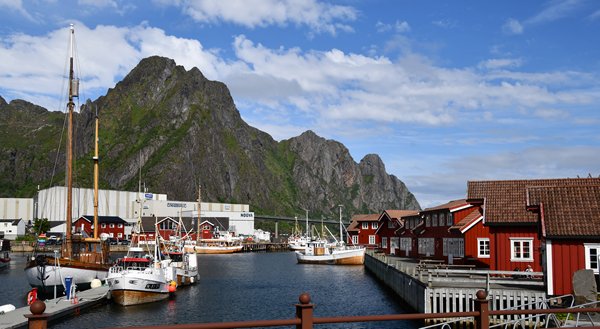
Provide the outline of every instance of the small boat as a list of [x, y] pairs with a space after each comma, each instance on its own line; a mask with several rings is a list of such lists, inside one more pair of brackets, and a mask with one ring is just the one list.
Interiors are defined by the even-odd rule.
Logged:
[[185, 250], [192, 251], [198, 254], [229, 254], [242, 251], [243, 247], [242, 243], [242, 239], [239, 237], [233, 237], [231, 234], [227, 233], [212, 239], [201, 239], [197, 241], [195, 245], [187, 243]]
[[2, 255], [1, 257], [0, 255], [0, 271], [1, 271], [9, 267], [10, 263], [10, 258], [9, 253], [8, 251], [4, 251]]
[[[343, 226], [340, 207], [340, 238], [334, 245], [322, 240], [309, 241], [303, 251], [295, 251], [297, 263], [312, 264], [345, 265], [360, 265], [364, 264], [364, 259], [366, 248], [359, 246], [348, 246], [343, 241], [343, 236], [342, 232]], [[332, 236], [331, 232], [328, 231]]]
[[125, 306], [148, 303], [166, 299], [169, 295], [169, 286], [167, 282], [164, 269], [159, 261], [144, 253], [143, 247], [130, 247], [127, 256], [118, 260], [116, 264], [110, 268], [107, 280], [109, 287], [111, 297], [117, 304]]
[[[174, 281], [177, 286], [195, 284], [198, 280], [198, 265], [196, 252], [185, 249], [185, 242], [191, 239], [180, 216], [175, 235], [170, 237], [169, 241], [162, 241], [161, 245], [167, 258], [162, 262], [165, 268], [167, 281]], [[157, 232], [159, 231], [157, 227]]]

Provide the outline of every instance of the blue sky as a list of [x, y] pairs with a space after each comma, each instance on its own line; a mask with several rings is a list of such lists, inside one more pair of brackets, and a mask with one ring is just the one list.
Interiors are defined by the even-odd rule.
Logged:
[[21, 98], [57, 111], [63, 108], [60, 82], [64, 73], [69, 23], [75, 23], [82, 98], [97, 99], [124, 77], [142, 58], [154, 55], [168, 56], [187, 69], [198, 67], [208, 79], [226, 82], [244, 120], [281, 141], [308, 130], [345, 144], [357, 163], [368, 153], [380, 154], [389, 173], [404, 181], [424, 208], [465, 196], [467, 180], [600, 176], [600, 2], [592, 0], [516, 1], [316, 1], [270, 0], [142, 1], [88, 0], [71, 1], [41, 0], [30, 1], [0, 0], [0, 95], [7, 100]]

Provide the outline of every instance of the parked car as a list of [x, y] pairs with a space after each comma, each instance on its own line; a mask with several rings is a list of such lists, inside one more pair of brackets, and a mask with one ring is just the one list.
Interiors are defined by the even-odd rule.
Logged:
[[130, 241], [125, 239], [122, 240], [118, 243], [121, 245], [129, 245], [130, 243]]

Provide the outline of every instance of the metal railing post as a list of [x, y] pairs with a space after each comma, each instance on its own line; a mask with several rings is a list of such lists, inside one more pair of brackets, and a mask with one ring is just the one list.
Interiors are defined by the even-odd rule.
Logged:
[[307, 293], [302, 293], [299, 297], [300, 304], [296, 304], [296, 317], [301, 320], [301, 324], [297, 325], [296, 329], [313, 329], [313, 309], [314, 305], [310, 303], [310, 295]]
[[32, 314], [28, 315], [24, 315], [28, 320], [28, 329], [46, 329], [47, 325], [48, 317], [49, 315], [44, 313], [46, 306], [44, 302], [40, 300], [35, 300], [30, 306], [30, 310]]
[[483, 290], [479, 290], [476, 294], [477, 299], [474, 299], [474, 307], [476, 312], [480, 313], [474, 317], [475, 329], [489, 329], [489, 302], [487, 298], [487, 292]]

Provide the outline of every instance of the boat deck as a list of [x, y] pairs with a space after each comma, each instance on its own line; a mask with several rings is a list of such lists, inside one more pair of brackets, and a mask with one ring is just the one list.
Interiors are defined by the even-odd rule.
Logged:
[[[49, 316], [48, 320], [51, 321], [74, 314], [78, 314], [84, 309], [106, 302], [109, 291], [108, 284], [97, 288], [91, 289], [77, 293], [78, 300], [78, 304], [72, 304], [71, 301], [66, 300], [64, 296], [55, 299], [45, 300], [46, 308], [44, 314], [50, 315]], [[29, 305], [4, 314], [0, 314], [0, 328], [26, 328], [28, 325], [28, 319], [24, 316], [30, 314]]]

